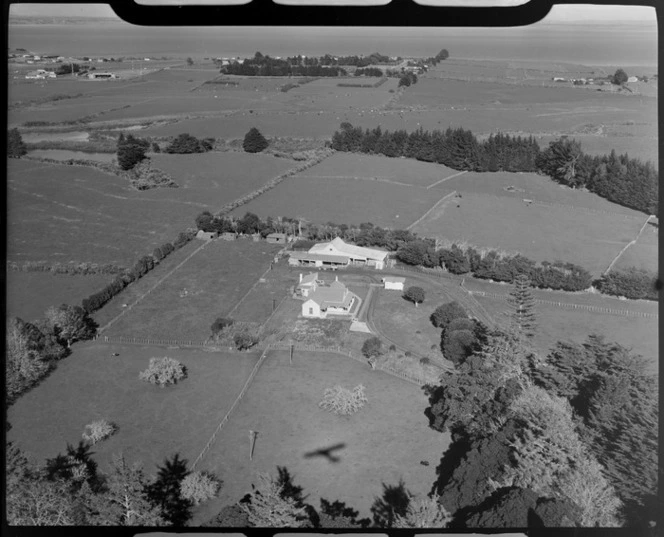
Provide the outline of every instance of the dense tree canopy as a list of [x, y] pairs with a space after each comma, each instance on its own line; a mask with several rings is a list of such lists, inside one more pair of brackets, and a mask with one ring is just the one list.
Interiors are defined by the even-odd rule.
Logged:
[[260, 132], [256, 127], [252, 127], [245, 136], [243, 143], [243, 149], [247, 152], [252, 153], [256, 153], [261, 152], [268, 147], [269, 143], [266, 139]]
[[617, 69], [613, 76], [611, 80], [613, 84], [618, 85], [622, 85], [626, 83], [628, 79], [628, 75], [626, 73], [623, 69], [619, 68], [620, 69]]
[[183, 133], [179, 135], [166, 147], [165, 152], [173, 154], [184, 154], [201, 153], [209, 151], [213, 148], [214, 140], [213, 138], [198, 139], [187, 133]]
[[12, 128], [7, 133], [7, 158], [19, 158], [27, 153], [27, 150], [20, 133], [17, 128]]
[[140, 162], [146, 158], [146, 153], [151, 144], [147, 141], [136, 137], [130, 134], [125, 137], [123, 133], [120, 133], [117, 144], [117, 157], [119, 166], [124, 170], [128, 170], [132, 169]]

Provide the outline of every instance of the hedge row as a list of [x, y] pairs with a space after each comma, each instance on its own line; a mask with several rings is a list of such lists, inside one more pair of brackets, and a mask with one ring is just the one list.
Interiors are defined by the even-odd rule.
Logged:
[[7, 262], [7, 270], [27, 272], [50, 272], [56, 274], [85, 275], [106, 274], [117, 274], [126, 270], [124, 267], [110, 263], [101, 265], [96, 263], [84, 262], [70, 262], [66, 264], [57, 262], [37, 261], [29, 261], [22, 264], [15, 262]]
[[125, 270], [122, 274], [118, 275], [113, 281], [100, 291], [91, 295], [82, 301], [82, 307], [86, 312], [91, 313], [98, 310], [131, 283], [139, 279], [152, 269], [167, 256], [174, 251], [180, 248], [190, 241], [195, 237], [195, 231], [189, 230], [186, 232], [181, 232], [173, 244], [167, 243], [155, 249], [152, 255], [144, 256], [137, 261], [132, 269]]
[[580, 291], [589, 288], [593, 283], [591, 274], [580, 266], [559, 261], [552, 263], [545, 261], [538, 265], [533, 261], [519, 254], [512, 256], [502, 255], [495, 250], [485, 250], [481, 252], [471, 247], [463, 249], [456, 245], [436, 250], [430, 241], [417, 240], [406, 243], [397, 250], [397, 258], [406, 264], [423, 266], [428, 268], [441, 267], [453, 274], [471, 274], [477, 278], [509, 283], [513, 283], [517, 275], [526, 274], [531, 280], [533, 287], [570, 291]]
[[641, 269], [633, 268], [613, 271], [603, 275], [594, 282], [594, 286], [602, 293], [615, 296], [619, 296], [631, 299], [635, 299], [658, 300], [659, 296], [657, 274]]

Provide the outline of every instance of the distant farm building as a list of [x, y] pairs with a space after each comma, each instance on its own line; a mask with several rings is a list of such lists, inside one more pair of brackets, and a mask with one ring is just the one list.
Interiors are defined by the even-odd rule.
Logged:
[[214, 231], [215, 232], [206, 232], [202, 230], [199, 230], [196, 235], [196, 238], [202, 240], [210, 240], [214, 239], [218, 237], [218, 232]]
[[94, 73], [90, 73], [87, 75], [89, 79], [114, 79], [118, 78], [116, 74], [115, 73], [101, 72], [96, 72]]
[[237, 234], [232, 232], [223, 232], [220, 236], [221, 239], [228, 241], [232, 241], [236, 240], [237, 236]]
[[338, 237], [327, 243], [316, 244], [310, 249], [308, 253], [347, 257], [351, 265], [368, 266], [378, 269], [384, 269], [389, 252], [381, 250], [356, 246], [345, 243], [341, 238]]
[[305, 252], [291, 252], [289, 255], [289, 266], [310, 267], [314, 267], [326, 269], [334, 269], [343, 268], [349, 265], [350, 261], [350, 258], [346, 256], [320, 254]]
[[638, 82], [638, 78], [635, 76], [629, 76], [627, 80], [628, 83], [633, 83]]
[[314, 318], [325, 318], [331, 315], [350, 315], [352, 309], [358, 298], [355, 294], [348, 290], [345, 285], [337, 280], [333, 282], [328, 286], [318, 286], [314, 292], [309, 295], [308, 299], [302, 305], [302, 313], [303, 317]]
[[403, 277], [387, 276], [381, 279], [384, 284], [384, 288], [386, 289], [403, 291], [404, 289], [405, 278]]
[[290, 238], [287, 234], [283, 233], [272, 233], [267, 235], [266, 239], [268, 243], [277, 244], [286, 244]]
[[39, 70], [28, 72], [25, 76], [26, 79], [37, 79], [56, 78], [57, 76], [55, 72], [43, 70], [44, 69], [39, 69]]

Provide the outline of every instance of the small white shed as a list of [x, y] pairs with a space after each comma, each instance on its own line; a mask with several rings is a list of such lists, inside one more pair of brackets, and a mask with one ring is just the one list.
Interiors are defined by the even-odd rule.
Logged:
[[386, 276], [381, 279], [384, 284], [385, 289], [404, 291], [405, 278], [403, 277]]

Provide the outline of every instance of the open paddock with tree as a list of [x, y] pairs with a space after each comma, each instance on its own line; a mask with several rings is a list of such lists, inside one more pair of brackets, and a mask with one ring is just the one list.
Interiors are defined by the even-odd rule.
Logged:
[[[269, 267], [274, 255], [282, 247], [264, 242], [256, 243], [247, 238], [230, 242], [219, 240], [211, 243], [195, 255], [146, 297], [118, 320], [106, 334], [118, 336], [204, 341], [210, 336], [210, 328], [215, 319], [226, 316], [252, 287]], [[264, 307], [258, 306], [254, 316], [261, 317], [265, 312]]]
[[[420, 388], [343, 355], [295, 350], [292, 366], [287, 351], [272, 351], [259, 370], [250, 388], [197, 469], [213, 471], [225, 481], [219, 497], [203, 506], [194, 519], [195, 524], [212, 518], [224, 505], [236, 503], [250, 489], [258, 472], [275, 472], [277, 465], [286, 467], [299, 485], [309, 494], [308, 503], [318, 506], [318, 499], [339, 500], [360, 511], [360, 517], [371, 517], [370, 507], [383, 491], [382, 484], [397, 486], [401, 478], [414, 494], [426, 495], [429, 491], [432, 480], [432, 469], [448, 446], [450, 436], [437, 434], [428, 427], [424, 410], [428, 403]], [[350, 388], [362, 383], [368, 401], [357, 414], [345, 417], [329, 413], [318, 407], [326, 389], [338, 384]], [[249, 460], [249, 430], [258, 432], [252, 461]], [[421, 460], [430, 462], [430, 466], [420, 465]]]
[[[658, 334], [659, 318], [615, 315], [594, 312], [583, 308], [560, 307], [536, 302], [535, 307], [538, 329], [533, 341], [540, 352], [546, 353], [559, 341], [573, 341], [581, 344], [589, 334], [597, 333], [604, 336], [606, 342], [616, 342], [649, 360], [653, 374], [658, 371], [659, 342]], [[510, 309], [506, 300], [474, 295], [478, 302], [495, 317], [496, 321], [506, 325], [509, 321], [505, 313]], [[613, 309], [628, 309], [620, 307], [622, 303], [616, 301]]]
[[[125, 179], [89, 167], [45, 164], [33, 161], [12, 159], [8, 165], [8, 205], [9, 209], [7, 259], [18, 262], [42, 260], [67, 262], [71, 260], [75, 261], [101, 263], [114, 263], [128, 267], [140, 257], [149, 254], [159, 245], [175, 240], [178, 234], [192, 225], [192, 219], [196, 212], [209, 207], [180, 199], [179, 189], [166, 189], [155, 195], [156, 190], [141, 191], [133, 190]], [[221, 199], [219, 207], [229, 200]]]
[[573, 207], [527, 203], [522, 200], [465, 192], [461, 198], [451, 197], [411, 230], [421, 236], [436, 237], [453, 241], [465, 241], [480, 248], [485, 247], [504, 250], [511, 253], [518, 252], [535, 261], [562, 261], [578, 264], [598, 277], [606, 268], [623, 247], [636, 237], [645, 219], [611, 214], [593, 213]]
[[377, 79], [371, 78], [367, 80], [360, 78], [336, 78], [324, 77], [292, 89], [287, 93], [289, 97], [288, 104], [290, 109], [304, 109], [327, 110], [333, 111], [353, 109], [379, 109], [384, 107], [390, 102], [392, 95], [389, 90], [396, 90], [398, 82], [397, 78], [389, 79], [378, 87], [349, 87], [342, 84], [374, 83]]
[[[130, 461], [142, 461], [147, 474], [156, 472], [156, 465], [177, 452], [191, 463], [198, 455], [242, 388], [258, 358], [258, 354], [209, 352], [134, 345], [119, 345], [99, 342], [76, 345], [72, 355], [59, 362], [56, 370], [37, 387], [24, 395], [10, 407], [8, 421], [13, 425], [7, 436], [36, 462], [41, 463], [65, 450], [67, 443], [77, 445], [86, 424], [104, 417], [117, 424], [118, 430], [112, 437], [93, 447], [94, 458], [103, 469], [107, 468], [113, 454], [122, 451]], [[150, 358], [166, 356], [177, 359], [187, 368], [188, 378], [164, 389], [139, 380], [139, 373], [148, 366]]]
[[30, 322], [41, 318], [49, 307], [66, 303], [72, 305], [79, 305], [84, 298], [106, 286], [113, 277], [112, 275], [56, 275], [45, 272], [28, 272], [8, 270], [6, 284], [6, 313], [8, 317], [17, 317]]
[[402, 183], [419, 187], [426, 187], [453, 175], [459, 172], [440, 164], [422, 162], [410, 159], [395, 159], [379, 155], [354, 154], [339, 152], [326, 159], [322, 162], [298, 175], [304, 177], [315, 177], [332, 181], [337, 179], [352, 178]]
[[356, 225], [367, 221], [379, 226], [404, 228], [416, 220], [438, 201], [438, 197], [423, 189], [414, 189], [409, 186], [391, 184], [372, 180], [350, 179], [332, 179], [294, 176], [286, 179], [276, 187], [232, 212], [232, 215], [240, 217], [248, 211], [263, 217], [276, 216], [302, 217], [312, 222], [322, 224], [330, 221]]

